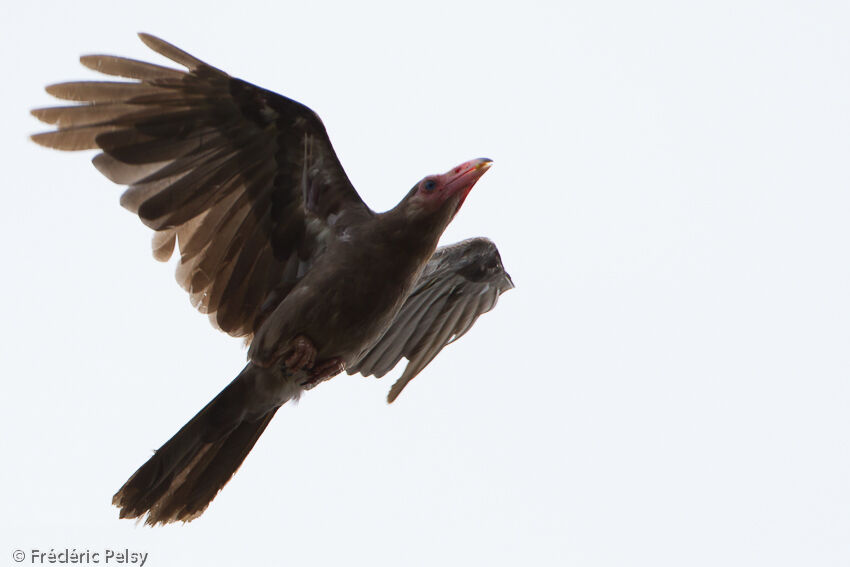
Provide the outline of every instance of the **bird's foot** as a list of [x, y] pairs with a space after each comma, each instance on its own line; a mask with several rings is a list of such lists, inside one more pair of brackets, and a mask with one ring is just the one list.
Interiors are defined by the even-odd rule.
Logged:
[[293, 371], [304, 369], [311, 369], [314, 364], [317, 352], [313, 343], [306, 336], [300, 335], [294, 339], [289, 355], [285, 359], [285, 365], [288, 370]]
[[322, 382], [342, 372], [345, 368], [344, 361], [338, 357], [325, 360], [316, 364], [310, 373], [310, 377], [300, 384], [306, 389], [310, 389]]

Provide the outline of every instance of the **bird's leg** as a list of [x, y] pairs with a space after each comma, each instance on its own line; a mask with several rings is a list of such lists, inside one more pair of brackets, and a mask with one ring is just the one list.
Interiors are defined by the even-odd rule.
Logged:
[[307, 389], [310, 389], [322, 382], [342, 372], [345, 367], [344, 361], [340, 357], [336, 357], [319, 362], [315, 365], [309, 374], [309, 378], [300, 384]]
[[337, 357], [321, 361], [316, 363], [317, 350], [311, 340], [303, 335], [299, 335], [293, 341], [288, 355], [284, 361], [286, 369], [290, 372], [303, 371], [308, 377], [301, 382], [302, 386], [308, 389], [338, 374], [344, 370], [344, 363], [342, 359]]
[[291, 371], [295, 371], [303, 369], [311, 369], [315, 361], [317, 351], [311, 340], [303, 335], [298, 335], [293, 341], [291, 349], [289, 354], [284, 361], [287, 369]]

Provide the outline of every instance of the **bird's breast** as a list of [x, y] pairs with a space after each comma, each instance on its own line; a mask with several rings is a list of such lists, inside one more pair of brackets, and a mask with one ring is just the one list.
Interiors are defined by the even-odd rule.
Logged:
[[339, 357], [346, 363], [354, 362], [363, 351], [376, 343], [394, 320], [436, 245], [438, 236], [424, 238], [408, 231], [408, 238], [398, 238], [389, 230], [358, 226], [347, 232], [339, 230], [329, 239], [327, 248], [262, 324], [252, 342], [248, 357], [268, 365], [286, 353], [292, 340], [301, 335], [308, 337], [316, 347], [319, 361]]
[[344, 258], [335, 258], [329, 253], [324, 276], [313, 281], [304, 281], [305, 286], [309, 286], [313, 304], [304, 322], [305, 334], [314, 340], [321, 358], [341, 357], [345, 360], [352, 359], [379, 339], [396, 316], [422, 266], [413, 265], [401, 258], [373, 256], [358, 259], [356, 254], [348, 255]]

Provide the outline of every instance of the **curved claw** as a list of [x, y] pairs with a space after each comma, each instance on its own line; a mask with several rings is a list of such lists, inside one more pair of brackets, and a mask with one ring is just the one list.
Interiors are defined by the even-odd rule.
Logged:
[[321, 362], [317, 363], [310, 373], [310, 377], [300, 384], [306, 389], [310, 389], [322, 382], [342, 372], [345, 368], [345, 363], [341, 358], [337, 357], [336, 358], [328, 359]]

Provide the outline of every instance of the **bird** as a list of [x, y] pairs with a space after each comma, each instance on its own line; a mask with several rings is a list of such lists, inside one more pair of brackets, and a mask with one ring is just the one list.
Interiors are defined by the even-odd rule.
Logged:
[[207, 315], [215, 328], [246, 341], [248, 361], [236, 378], [138, 468], [112, 498], [120, 516], [154, 525], [190, 521], [200, 516], [241, 465], [281, 405], [340, 373], [384, 376], [404, 358], [409, 362], [387, 397], [392, 404], [405, 386], [447, 345], [464, 335], [482, 314], [492, 310], [501, 294], [514, 287], [493, 241], [481, 236], [438, 248], [441, 235], [492, 161], [484, 157], [467, 161], [441, 174], [428, 175], [416, 182], [395, 207], [379, 214], [368, 207], [348, 179], [319, 116], [305, 105], [225, 73], [161, 39], [141, 32], [138, 36], [145, 45], [182, 69], [109, 55], [85, 55], [79, 59], [85, 67], [123, 80], [63, 82], [46, 87], [47, 93], [72, 104], [34, 109], [32, 115], [56, 128], [31, 136], [40, 145], [66, 151], [99, 150], [92, 163], [110, 181], [125, 187], [119, 202], [153, 230], [153, 256], [163, 262], [178, 254], [176, 278], [196, 309]]

